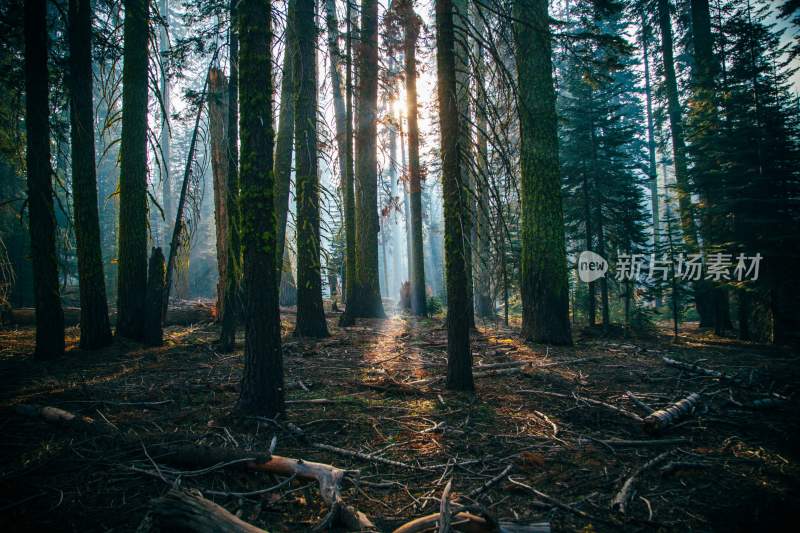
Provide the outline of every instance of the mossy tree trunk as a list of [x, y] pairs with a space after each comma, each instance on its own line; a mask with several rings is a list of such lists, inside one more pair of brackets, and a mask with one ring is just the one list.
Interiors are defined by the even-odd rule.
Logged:
[[296, 13], [293, 19], [295, 27], [294, 35], [297, 54], [294, 64], [294, 82], [296, 178], [297, 248], [297, 317], [294, 335], [306, 337], [327, 337], [328, 333], [322, 298], [320, 248], [319, 177], [318, 173], [317, 92], [316, 52], [317, 40], [317, 30], [315, 22], [315, 0], [297, 0]]
[[361, 30], [359, 47], [356, 148], [355, 183], [356, 243], [356, 297], [352, 303], [356, 309], [347, 309], [353, 317], [377, 318], [385, 317], [381, 297], [379, 277], [378, 242], [379, 223], [377, 205], [377, 99], [379, 66], [378, 61], [378, 0], [363, 0], [361, 6]]
[[48, 36], [45, 0], [26, 0], [24, 8], [25, 62], [25, 87], [26, 157], [29, 223], [36, 315], [36, 343], [34, 355], [41, 359], [61, 356], [64, 352], [64, 317], [60, 299], [55, 240], [56, 223], [53, 202], [52, 170], [50, 164], [48, 59]]
[[436, 0], [436, 52], [441, 140], [442, 169], [445, 227], [445, 261], [447, 296], [448, 365], [446, 386], [450, 389], [472, 391], [474, 387], [472, 372], [472, 355], [470, 345], [470, 329], [471, 309], [469, 305], [468, 280], [464, 229], [462, 225], [461, 213], [468, 208], [466, 191], [467, 185], [461, 170], [460, 137], [456, 76], [455, 37], [453, 18], [453, 3], [449, 0]]
[[557, 122], [552, 71], [549, 19], [546, 0], [515, 0], [513, 6], [521, 138], [521, 264], [521, 292], [523, 308], [522, 333], [526, 339], [537, 342], [556, 344], [571, 344], [571, 334], [565, 242], [558, 153]]
[[413, 314], [419, 316], [427, 316], [425, 273], [423, 249], [421, 168], [419, 150], [419, 128], [418, 123], [416, 45], [422, 20], [414, 12], [412, 0], [404, 0], [397, 5], [404, 23], [404, 42], [406, 97], [408, 128], [409, 191], [410, 217], [410, 255], [411, 309]]
[[144, 303], [146, 290], [148, 261], [147, 254], [147, 138], [149, 11], [149, 0], [125, 0], [124, 38], [123, 93], [122, 128], [120, 149], [119, 208], [119, 255], [117, 301], [117, 335], [140, 341], [143, 337], [144, 315]]
[[95, 349], [111, 344], [112, 336], [109, 321], [101, 250], [95, 160], [93, 105], [92, 96], [91, 18], [92, 14], [90, 3], [82, 0], [70, 0], [68, 9], [69, 25], [69, 75], [71, 126], [71, 152], [74, 218], [80, 288], [81, 329], [80, 346], [84, 349]]
[[239, 227], [240, 223], [238, 149], [239, 130], [238, 95], [238, 63], [237, 0], [230, 0], [229, 59], [228, 106], [226, 145], [228, 171], [227, 175], [228, 183], [226, 188], [227, 196], [227, 249], [226, 256], [227, 262], [222, 311], [220, 319], [222, 325], [219, 344], [219, 348], [224, 353], [234, 349], [236, 328], [241, 309], [241, 301], [239, 292], [241, 276], [241, 253]]
[[243, 305], [245, 329], [245, 362], [238, 405], [239, 410], [273, 418], [284, 411], [284, 385], [281, 346], [281, 336], [276, 268], [276, 221], [274, 200], [272, 96], [272, 4], [261, 0], [241, 0], [237, 7], [237, 21], [240, 39], [239, 74], [241, 155], [240, 172], [242, 224], [241, 233], [243, 252]]

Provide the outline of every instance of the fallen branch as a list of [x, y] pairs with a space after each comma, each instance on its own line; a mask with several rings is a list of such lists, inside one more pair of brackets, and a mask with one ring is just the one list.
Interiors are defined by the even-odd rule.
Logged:
[[675, 450], [670, 450], [657, 456], [638, 468], [624, 483], [622, 487], [612, 500], [610, 505], [611, 509], [621, 514], [625, 514], [627, 504], [630, 499], [632, 492], [634, 483], [639, 475], [646, 470], [660, 463], [672, 454]]
[[513, 465], [509, 464], [501, 473], [494, 477], [486, 481], [484, 484], [467, 494], [466, 497], [470, 499], [475, 499], [480, 496], [490, 488], [498, 483], [504, 479], [512, 469]]
[[182, 531], [200, 533], [213, 533], [221, 531], [236, 533], [267, 533], [267, 532], [242, 520], [218, 505], [204, 498], [197, 492], [172, 489], [165, 495], [152, 500], [150, 506], [148, 526], [140, 526], [139, 531], [167, 532]]
[[654, 434], [674, 424], [691, 413], [696, 407], [701, 400], [701, 395], [697, 393], [692, 393], [687, 397], [667, 407], [654, 412], [647, 416], [643, 421], [644, 429], [649, 433]]
[[688, 439], [681, 437], [676, 438], [660, 439], [634, 440], [618, 439], [597, 439], [591, 438], [579, 439], [578, 444], [584, 444], [592, 442], [597, 442], [609, 446], [629, 447], [648, 446], [678, 445], [688, 443]]
[[601, 401], [576, 395], [578, 394], [573, 394], [575, 399], [581, 401], [594, 405], [601, 406], [614, 411], [621, 415], [631, 419], [640, 423], [644, 420], [638, 415], [629, 411]]
[[638, 407], [645, 411], [648, 415], [654, 412], [656, 410], [650, 406], [636, 397], [632, 392], [626, 390], [626, 395], [631, 401], [633, 403]]
[[672, 461], [660, 468], [660, 473], [663, 475], [667, 475], [679, 470], [692, 470], [706, 468], [712, 465], [707, 462]]
[[[459, 512], [452, 516], [451, 529], [462, 533], [551, 533], [550, 522], [523, 524], [502, 521], [493, 522], [483, 517], [467, 512]], [[440, 513], [436, 513], [418, 518], [401, 526], [393, 531], [393, 533], [420, 533], [433, 531], [440, 517]]]
[[561, 501], [542, 492], [524, 483], [514, 480], [510, 475], [508, 479], [511, 483], [531, 491], [537, 496], [557, 507], [575, 514], [583, 518], [593, 520], [597, 520], [596, 518], [589, 514]]
[[[491, 377], [494, 376], [512, 374], [523, 373], [523, 368], [531, 363], [528, 362], [522, 362], [523, 364], [509, 368], [503, 368], [473, 371], [473, 378]], [[406, 382], [405, 385], [420, 385], [437, 383], [444, 380], [446, 376], [439, 376], [435, 377], [427, 378]], [[475, 369], [479, 369], [481, 367], [475, 367]]]

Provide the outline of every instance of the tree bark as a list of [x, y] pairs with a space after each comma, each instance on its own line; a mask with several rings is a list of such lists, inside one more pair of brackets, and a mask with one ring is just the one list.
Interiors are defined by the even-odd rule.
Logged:
[[149, 0], [124, 0], [125, 11], [124, 28], [123, 103], [120, 157], [119, 200], [119, 254], [117, 300], [117, 335], [135, 340], [142, 340], [144, 323], [144, 303], [147, 280], [147, 138], [149, 11]]
[[472, 355], [470, 345], [470, 312], [467, 282], [465, 237], [460, 214], [468, 208], [465, 191], [466, 185], [460, 162], [460, 135], [456, 79], [455, 36], [453, 20], [453, 3], [449, 0], [436, 0], [436, 49], [439, 113], [441, 137], [442, 176], [445, 224], [445, 258], [447, 297], [447, 327], [448, 335], [447, 352], [448, 358], [447, 389], [474, 391], [472, 371]]
[[295, 25], [294, 21], [297, 0], [288, 0], [287, 7], [285, 41], [280, 92], [279, 119], [277, 135], [275, 139], [275, 149], [273, 170], [275, 178], [275, 206], [277, 219], [276, 256], [277, 274], [280, 283], [281, 270], [284, 263], [287, 220], [288, 214], [293, 146], [295, 125], [294, 84], [293, 76], [295, 69], [294, 65], [297, 52], [294, 34]]
[[[475, 284], [474, 289], [474, 303], [476, 316], [485, 319], [495, 317], [495, 306], [491, 291], [490, 252], [491, 227], [489, 218], [490, 200], [487, 190], [489, 180], [488, 141], [487, 133], [488, 121], [485, 107], [476, 103], [475, 116], [477, 134], [476, 157], [477, 178], [475, 182], [476, 203], [474, 257]], [[475, 40], [474, 46], [477, 65], [475, 69], [476, 79], [476, 93], [478, 102], [486, 94], [484, 74], [485, 67], [484, 46], [479, 40]], [[485, 14], [480, 4], [475, 2], [473, 18], [476, 30], [480, 35], [485, 32]]]
[[353, 141], [353, 108], [352, 61], [352, 3], [348, 0], [346, 15], [346, 68], [345, 81], [346, 103], [345, 148], [345, 172], [343, 176], [343, 219], [345, 230], [345, 253], [344, 296], [345, 310], [340, 317], [339, 326], [351, 326], [354, 322], [356, 308], [355, 297], [356, 275], [355, 208]]
[[228, 235], [228, 200], [229, 170], [227, 148], [227, 130], [228, 94], [227, 82], [221, 68], [212, 68], [209, 72], [209, 130], [214, 199], [215, 232], [218, 275], [216, 308], [219, 318], [225, 315], [225, 288], [227, 284], [228, 268], [228, 248], [226, 242]]
[[571, 325], [569, 319], [569, 302], [563, 213], [562, 209], [555, 98], [552, 73], [550, 31], [546, 0], [516, 0], [513, 5], [519, 102], [521, 145], [521, 210], [522, 214], [521, 291], [523, 310], [522, 333], [526, 339], [537, 342], [557, 344], [571, 344]]
[[240, 39], [240, 54], [239, 61], [241, 114], [240, 118], [241, 156], [240, 168], [242, 224], [245, 344], [244, 358], [245, 362], [238, 405], [239, 410], [272, 417], [284, 411], [284, 395], [281, 338], [276, 269], [277, 246], [274, 195], [272, 110], [271, 106], [272, 88], [272, 3], [259, 0], [241, 0], [238, 5], [237, 21]]
[[296, 187], [297, 241], [297, 317], [294, 335], [305, 337], [327, 337], [328, 333], [322, 299], [320, 244], [319, 185], [318, 163], [316, 46], [317, 42], [317, 29], [315, 23], [315, 0], [296, 0], [296, 14], [293, 18], [296, 58], [293, 65], [295, 120]]
[[453, 0], [454, 19], [456, 94], [459, 117], [459, 143], [460, 155], [462, 159], [460, 168], [465, 185], [463, 189], [465, 209], [460, 213], [463, 228], [465, 269], [467, 278], [467, 305], [469, 309], [469, 317], [470, 327], [474, 327], [474, 306], [472, 238], [473, 228], [472, 218], [475, 183], [473, 172], [470, 105], [470, 74], [471, 70], [469, 54], [469, 35], [467, 31], [468, 11], [468, 0]]
[[164, 256], [160, 247], [153, 247], [149, 261], [147, 291], [145, 309], [146, 312], [143, 338], [144, 342], [152, 346], [159, 346], [163, 344], [163, 319], [162, 315], [163, 311], [163, 295], [165, 290], [166, 276], [166, 269]]
[[94, 127], [92, 93], [91, 20], [92, 13], [90, 3], [79, 0], [69, 0], [69, 79], [70, 91], [73, 203], [80, 289], [81, 318], [80, 323], [80, 348], [85, 349], [96, 349], [110, 344], [113, 340], [109, 322], [101, 248], [95, 161]]
[[350, 311], [355, 317], [374, 318], [385, 318], [381, 296], [379, 278], [378, 243], [379, 222], [377, 208], [377, 125], [378, 55], [378, 0], [362, 0], [361, 12], [360, 50], [358, 68], [358, 85], [355, 182], [356, 244], [356, 290], [358, 298], [354, 299], [355, 309]]
[[227, 235], [226, 244], [227, 272], [223, 300], [223, 310], [220, 317], [221, 329], [219, 348], [222, 353], [232, 351], [235, 345], [236, 328], [242, 306], [239, 292], [241, 273], [240, 223], [238, 149], [239, 132], [238, 93], [238, 61], [237, 6], [238, 0], [230, 0], [229, 57], [229, 71], [227, 127], [227, 141], [226, 148], [228, 169], [227, 200]]
[[24, 2], [26, 141], [26, 157], [29, 221], [36, 314], [36, 343], [34, 355], [43, 359], [61, 356], [64, 352], [64, 318], [60, 299], [55, 240], [56, 221], [53, 205], [53, 188], [51, 179], [49, 123], [48, 48], [48, 35], [46, 15], [46, 2], [42, 0], [29, 0]]
[[423, 250], [421, 169], [419, 151], [419, 137], [417, 96], [416, 47], [421, 21], [414, 11], [411, 0], [406, 0], [397, 5], [404, 23], [404, 41], [406, 100], [408, 127], [409, 181], [410, 227], [411, 271], [409, 272], [411, 285], [411, 309], [414, 316], [427, 316], [425, 271]]
[[[658, 254], [660, 246], [660, 220], [658, 182], [656, 158], [656, 145], [654, 129], [649, 51], [650, 30], [646, 15], [643, 11], [641, 15], [642, 25], [642, 43], [644, 70], [647, 128], [648, 164], [648, 183], [651, 200], [651, 208], [653, 239], [653, 252]], [[655, 287], [655, 307], [661, 307], [661, 288]]]

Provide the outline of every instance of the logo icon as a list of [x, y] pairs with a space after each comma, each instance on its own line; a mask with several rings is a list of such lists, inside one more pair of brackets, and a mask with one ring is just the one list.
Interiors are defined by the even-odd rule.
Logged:
[[578, 258], [577, 264], [578, 276], [581, 281], [589, 283], [603, 277], [608, 270], [608, 262], [601, 256], [591, 251], [582, 251]]

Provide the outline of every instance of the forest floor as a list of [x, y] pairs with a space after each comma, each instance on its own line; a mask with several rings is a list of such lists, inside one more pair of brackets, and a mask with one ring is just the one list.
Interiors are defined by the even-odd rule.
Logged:
[[[415, 319], [407, 316], [361, 321], [354, 327], [338, 329], [335, 314], [329, 314], [331, 337], [318, 341], [294, 339], [290, 334], [294, 314], [284, 311], [284, 362], [287, 385], [287, 419], [304, 430], [305, 439], [287, 430], [285, 421], [238, 417], [233, 413], [243, 364], [241, 337], [236, 353], [222, 355], [214, 349], [219, 327], [211, 324], [167, 328], [165, 346], [153, 349], [122, 341], [94, 353], [77, 349], [77, 328], [69, 328], [69, 355], [59, 361], [41, 362], [31, 359], [34, 329], [0, 329], [0, 531], [135, 531], [152, 499], [168, 491], [177, 474], [146, 449], [175, 435], [211, 446], [265, 451], [276, 436], [275, 454], [360, 470], [360, 482], [343, 485], [343, 500], [368, 516], [380, 531], [389, 531], [412, 518], [438, 512], [443, 489], [452, 480], [451, 497], [468, 496], [498, 519], [550, 523], [553, 531], [795, 531], [800, 520], [800, 424], [796, 394], [800, 378], [800, 356], [796, 351], [718, 338], [689, 324], [676, 343], [664, 332], [645, 338], [615, 338], [592, 332], [576, 332], [573, 348], [524, 344], [516, 332], [491, 323], [479, 324], [473, 338], [474, 365], [522, 362], [524, 366], [495, 366], [507, 370], [476, 378], [476, 396], [448, 392], [439, 378], [446, 373], [446, 332], [441, 319]], [[270, 474], [224, 468], [206, 472], [181, 472], [180, 486], [195, 489], [243, 519], [271, 531], [311, 531], [329, 511], [316, 485], [292, 480], [274, 491], [248, 496], [209, 493], [251, 492], [280, 483]], [[656, 436], [646, 434], [638, 418], [696, 392], [704, 399], [692, 415]], [[20, 405], [56, 406], [114, 428], [120, 433], [86, 432], [18, 414]], [[610, 510], [610, 502], [636, 469], [665, 452], [671, 452], [635, 477], [625, 515]], [[722, 378], [666, 365], [663, 356], [723, 372]], [[789, 400], [756, 411], [753, 400], [789, 396]], [[318, 448], [315, 442], [369, 455], [360, 457]]]

